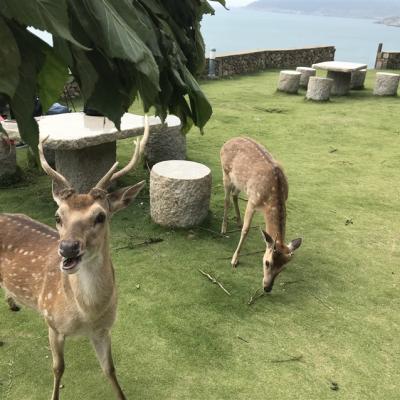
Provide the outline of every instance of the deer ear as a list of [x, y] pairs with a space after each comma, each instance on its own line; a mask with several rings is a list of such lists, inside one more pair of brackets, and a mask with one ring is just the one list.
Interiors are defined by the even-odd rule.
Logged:
[[295, 250], [299, 248], [302, 243], [302, 238], [298, 238], [293, 240], [287, 245], [290, 251], [290, 252], [294, 252]]
[[126, 187], [118, 190], [107, 195], [108, 202], [109, 202], [111, 214], [117, 212], [129, 206], [145, 185], [146, 181], [142, 181], [131, 187]]
[[75, 190], [71, 188], [66, 188], [58, 184], [54, 181], [52, 181], [52, 193], [53, 199], [59, 207], [63, 200], [65, 200], [69, 197], [75, 193]]
[[274, 241], [270, 235], [265, 231], [261, 229], [261, 233], [263, 238], [265, 242], [268, 247], [272, 247], [274, 245]]

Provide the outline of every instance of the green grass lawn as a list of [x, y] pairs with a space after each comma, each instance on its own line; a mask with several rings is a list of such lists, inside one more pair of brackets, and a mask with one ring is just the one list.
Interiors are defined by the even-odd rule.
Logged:
[[[251, 400], [400, 399], [400, 274], [399, 181], [400, 159], [400, 100], [396, 98], [376, 98], [371, 95], [375, 72], [368, 73], [366, 90], [320, 104], [304, 101], [304, 91], [297, 96], [274, 93], [279, 72], [274, 71], [228, 80], [208, 82], [201, 85], [215, 108], [204, 137], [194, 131], [188, 134], [188, 158], [209, 165], [214, 176], [210, 216], [203, 226], [189, 231], [165, 229], [153, 224], [149, 215], [148, 193], [144, 193], [133, 206], [115, 216], [112, 226], [113, 255], [119, 291], [119, 316], [113, 332], [114, 355], [120, 381], [129, 399]], [[233, 272], [229, 262], [239, 238], [239, 231], [224, 239], [207, 230], [219, 231], [223, 213], [223, 192], [218, 150], [227, 139], [240, 135], [252, 137], [267, 147], [284, 166], [289, 182], [287, 240], [302, 236], [304, 241], [295, 258], [277, 280], [273, 291], [250, 306], [246, 303], [262, 282], [261, 254], [243, 257], [237, 270]], [[0, 400], [41, 400], [50, 398], [52, 382], [51, 360], [45, 324], [34, 312], [24, 309], [18, 313], [11, 313], [0, 302]], [[113, 400], [113, 392], [101, 372], [93, 352], [85, 338], [67, 341], [63, 399]], [[12, 188], [0, 190], [0, 211], [23, 213], [53, 226], [55, 208], [51, 198], [50, 181], [46, 176], [32, 174], [27, 181]], [[250, 233], [242, 252], [252, 252], [265, 249], [260, 233], [254, 228]], [[231, 298], [199, 273], [199, 268], [217, 277], [231, 293]], [[125, 164], [132, 149], [132, 140], [119, 143], [119, 158]], [[149, 238], [163, 238], [163, 243], [117, 250], [120, 246], [144, 241]], [[148, 177], [142, 168], [122, 180], [127, 185]], [[231, 209], [229, 229], [235, 229], [234, 213]], [[253, 219], [253, 226], [262, 224], [261, 215]], [[24, 167], [25, 155], [19, 154], [19, 164]]]

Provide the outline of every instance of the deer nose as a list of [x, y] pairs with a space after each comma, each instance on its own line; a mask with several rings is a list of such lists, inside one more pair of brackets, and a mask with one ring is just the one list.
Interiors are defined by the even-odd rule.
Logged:
[[69, 258], [74, 258], [78, 256], [80, 252], [80, 241], [62, 240], [60, 243], [59, 247], [59, 251], [62, 257]]
[[271, 285], [267, 287], [264, 287], [264, 291], [267, 293], [271, 292], [273, 287], [273, 285]]

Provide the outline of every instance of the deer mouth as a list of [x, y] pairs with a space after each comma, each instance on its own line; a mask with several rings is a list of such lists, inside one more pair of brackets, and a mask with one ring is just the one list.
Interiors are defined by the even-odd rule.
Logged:
[[80, 256], [69, 258], [63, 258], [62, 263], [62, 268], [65, 272], [72, 273], [79, 264], [81, 262], [83, 254], [79, 255]]

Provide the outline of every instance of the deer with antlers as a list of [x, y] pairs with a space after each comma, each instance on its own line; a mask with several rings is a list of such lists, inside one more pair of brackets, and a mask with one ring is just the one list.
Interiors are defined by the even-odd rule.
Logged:
[[[266, 245], [266, 250], [263, 257], [263, 268], [264, 274], [263, 283], [264, 291], [271, 292], [275, 279], [284, 268], [286, 263], [290, 261], [295, 250], [301, 246], [302, 238], [292, 240], [289, 244], [285, 244], [286, 208], [286, 202], [288, 195], [288, 185], [286, 177], [281, 166], [263, 146], [251, 139], [238, 137], [230, 140], [223, 145], [220, 153], [225, 194], [224, 209], [224, 214], [221, 232], [225, 235], [227, 228], [227, 218], [231, 195], [232, 195], [238, 225], [242, 228], [240, 240], [231, 262], [233, 267], [237, 266], [242, 245], [249, 231], [254, 213], [257, 209], [263, 213], [267, 230], [262, 230], [262, 235]], [[243, 224], [242, 224], [238, 202], [238, 196], [241, 191], [246, 192], [248, 199]]]
[[38, 311], [44, 318], [48, 326], [49, 341], [53, 359], [54, 383], [51, 400], [58, 400], [60, 383], [64, 370], [64, 343], [67, 336], [84, 335], [90, 338], [103, 371], [110, 380], [119, 400], [126, 399], [116, 377], [111, 351], [110, 330], [116, 317], [117, 299], [114, 271], [110, 254], [109, 220], [114, 213], [127, 207], [134, 199], [145, 185], [144, 180], [133, 186], [120, 189], [112, 193], [107, 192], [110, 183], [129, 172], [138, 164], [149, 136], [149, 124], [146, 115], [143, 139], [137, 140], [134, 153], [129, 163], [116, 173], [118, 163], [114, 164], [108, 172], [88, 194], [78, 194], [65, 177], [50, 167], [44, 156], [42, 139], [39, 144], [39, 152], [42, 168], [53, 179], [53, 197], [58, 206], [55, 216], [57, 231], [24, 215], [16, 214], [0, 214], [0, 286], [5, 290], [7, 302], [12, 310], [17, 311], [20, 305], [28, 306]]

